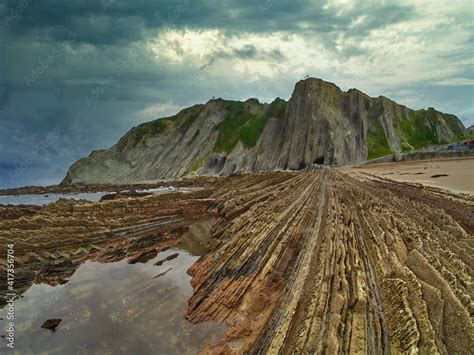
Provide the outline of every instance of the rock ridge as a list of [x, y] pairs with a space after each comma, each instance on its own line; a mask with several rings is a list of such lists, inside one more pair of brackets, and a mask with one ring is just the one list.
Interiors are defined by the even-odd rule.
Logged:
[[425, 110], [412, 110], [383, 96], [373, 98], [354, 88], [344, 92], [335, 84], [314, 77], [296, 82], [292, 96], [288, 101], [278, 98], [271, 103], [261, 103], [255, 97], [244, 101], [232, 101], [219, 98], [184, 109], [174, 116], [162, 118], [133, 127], [110, 149], [94, 151], [87, 157], [76, 162], [71, 166], [62, 183], [83, 184], [106, 183], [135, 183], [197, 175], [227, 175], [263, 171], [300, 170], [313, 165], [344, 165], [357, 163], [387, 155], [460, 140], [468, 137], [468, 132], [456, 116], [442, 113], [432, 108]]

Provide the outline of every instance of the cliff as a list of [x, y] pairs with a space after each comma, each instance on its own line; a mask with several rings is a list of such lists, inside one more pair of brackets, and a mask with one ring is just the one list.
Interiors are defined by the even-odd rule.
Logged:
[[342, 165], [360, 162], [393, 153], [412, 150], [434, 144], [441, 144], [462, 139], [467, 135], [467, 131], [456, 116], [442, 113], [432, 108], [425, 110], [413, 110], [398, 104], [382, 96], [372, 98], [354, 88], [344, 92], [334, 84], [318, 79], [310, 78], [297, 83], [289, 102], [278, 98], [270, 104], [261, 103], [254, 98], [244, 102], [219, 99], [185, 109], [173, 117], [163, 118], [134, 127], [110, 149], [91, 152], [89, 157], [79, 160], [71, 166], [63, 183], [127, 183], [179, 177], [189, 175], [229, 175], [233, 173], [272, 170], [299, 170], [313, 164]]

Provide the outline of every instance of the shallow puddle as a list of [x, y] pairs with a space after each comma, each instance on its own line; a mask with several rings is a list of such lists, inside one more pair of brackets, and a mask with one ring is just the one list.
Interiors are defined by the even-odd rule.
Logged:
[[108, 193], [105, 192], [97, 192], [93, 193], [82, 193], [60, 194], [50, 194], [40, 195], [36, 194], [16, 195], [10, 195], [0, 196], [0, 204], [9, 205], [7, 204], [18, 205], [22, 204], [29, 205], [43, 205], [48, 203], [55, 202], [61, 198], [81, 200], [82, 199], [95, 202], [99, 201], [101, 197]]
[[[104, 195], [112, 193], [110, 192], [93, 192], [89, 193], [62, 193], [40, 194], [10, 195], [0, 196], [0, 204], [6, 205], [10, 204], [15, 205], [39, 205], [41, 206], [59, 200], [60, 198], [80, 200], [82, 199], [94, 202], [98, 202]], [[158, 193], [181, 192], [188, 192], [193, 190], [189, 188], [184, 188], [165, 187], [159, 188], [137, 190], [138, 193]], [[127, 193], [128, 190], [122, 191]]]
[[[225, 326], [217, 323], [203, 323], [195, 325], [185, 320], [189, 299], [193, 291], [187, 270], [198, 258], [202, 251], [199, 240], [206, 237], [206, 229], [199, 225], [187, 233], [182, 244], [182, 248], [189, 248], [189, 252], [183, 249], [170, 249], [160, 253], [153, 259], [144, 264], [139, 263], [132, 265], [125, 260], [113, 263], [86, 262], [78, 268], [68, 283], [54, 287], [44, 284], [34, 285], [19, 299], [15, 303], [16, 330], [15, 335], [15, 349], [17, 354], [196, 354], [208, 343], [218, 339], [225, 331]], [[40, 327], [47, 319], [62, 319], [55, 332]], [[159, 267], [153, 264], [178, 252], [177, 257], [163, 262]], [[6, 352], [6, 340], [3, 339], [0, 353]], [[0, 317], [6, 319], [6, 308], [0, 311]]]

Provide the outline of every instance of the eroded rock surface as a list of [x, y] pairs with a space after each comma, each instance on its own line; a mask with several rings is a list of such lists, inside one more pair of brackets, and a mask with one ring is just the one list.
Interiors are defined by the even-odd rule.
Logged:
[[182, 194], [177, 193], [119, 198], [96, 203], [64, 200], [39, 208], [16, 206], [0, 207], [0, 239], [2, 250], [8, 242], [15, 242], [18, 290], [24, 292], [33, 282], [64, 283], [79, 264], [90, 259], [105, 262], [126, 259], [130, 262], [145, 262], [162, 250], [183, 243], [190, 228], [199, 229], [193, 222], [213, 218], [212, 237], [203, 256], [188, 271], [192, 276], [193, 294], [189, 301], [187, 319], [192, 322], [217, 321], [225, 323], [228, 330], [218, 343], [210, 344], [202, 351], [213, 353], [358, 353], [362, 354], [397, 353], [469, 353], [474, 347], [472, 287], [474, 242], [472, 225], [473, 199], [431, 189], [329, 169], [322, 169], [314, 172], [286, 173], [265, 173], [218, 178], [203, 190]]
[[[473, 233], [461, 227], [463, 217], [446, 213], [443, 208], [449, 208], [451, 201], [443, 197], [423, 191], [420, 199], [415, 200], [381, 182], [373, 182], [330, 171], [316, 173], [258, 176], [232, 179], [230, 183], [217, 190], [215, 194], [225, 219], [216, 227], [209, 254], [191, 268], [195, 290], [187, 316], [191, 321], [222, 320], [231, 327], [219, 350], [278, 353], [391, 353], [395, 352], [446, 353], [468, 353], [473, 346], [472, 257]], [[465, 214], [473, 214], [473, 205], [464, 202]]]
[[[5, 251], [7, 243], [15, 243], [15, 289], [20, 292], [25, 291], [34, 282], [44, 282], [54, 285], [67, 281], [81, 263], [87, 260], [109, 262], [128, 259], [130, 263], [141, 262], [167, 248], [179, 244], [189, 225], [202, 219], [206, 220], [216, 212], [210, 198], [211, 190], [204, 189], [199, 191], [187, 193], [173, 193], [131, 198], [127, 196], [98, 203], [62, 199], [58, 201], [39, 208], [16, 206], [0, 206], [0, 215], [7, 217], [0, 220], [0, 246]], [[1, 292], [5, 293], [6, 273], [2, 272], [0, 276]], [[0, 302], [4, 303], [4, 297], [0, 297]], [[4, 258], [1, 265], [6, 267]]]

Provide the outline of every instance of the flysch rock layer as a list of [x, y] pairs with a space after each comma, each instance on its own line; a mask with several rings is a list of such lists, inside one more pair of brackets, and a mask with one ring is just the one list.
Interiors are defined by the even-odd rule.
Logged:
[[[15, 243], [17, 291], [23, 292], [34, 282], [46, 282], [52, 285], [65, 282], [86, 259], [107, 262], [127, 259], [129, 263], [145, 262], [162, 250], [180, 243], [188, 228], [213, 218], [212, 236], [204, 254], [189, 270], [194, 289], [186, 316], [190, 322], [218, 321], [227, 324], [227, 332], [218, 343], [207, 344], [202, 353], [347, 353], [371, 354], [390, 353], [469, 354], [474, 347], [473, 296], [474, 200], [421, 187], [334, 169], [322, 169], [318, 171], [292, 173], [274, 172], [217, 178], [206, 182], [207, 189], [183, 194], [176, 193], [138, 197], [120, 197], [96, 203], [84, 201], [60, 201], [38, 208], [23, 206], [0, 206], [0, 247], [6, 252], [7, 243]], [[5, 292], [5, 272], [0, 272], [1, 291]], [[196, 186], [203, 185], [202, 178], [196, 180]]]
[[[463, 207], [466, 214], [473, 215], [472, 201], [467, 205], [422, 190], [409, 198], [393, 189], [388, 182], [373, 182], [330, 171], [317, 173], [279, 174], [235, 179], [215, 192], [224, 219], [216, 226], [210, 246], [210, 252], [190, 269], [195, 289], [188, 312], [188, 319], [195, 322], [210, 320], [226, 321], [230, 328], [220, 347], [210, 347], [209, 351], [264, 353], [357, 353], [364, 354], [397, 353], [468, 353], [474, 344], [472, 318], [474, 311], [472, 299], [473, 231], [462, 228], [459, 223], [463, 218], [455, 214], [451, 215], [439, 208], [445, 202]], [[431, 206], [438, 203], [438, 209]]]
[[132, 129], [110, 149], [95, 151], [88, 157], [78, 161], [71, 166], [63, 182], [84, 184], [101, 183], [129, 183], [174, 178], [191, 175], [229, 175], [233, 173], [284, 170], [300, 170], [314, 164], [341, 165], [359, 162], [402, 151], [407, 151], [431, 144], [440, 144], [463, 138], [468, 133], [456, 116], [441, 113], [433, 109], [415, 111], [394, 102], [382, 96], [374, 99], [355, 89], [344, 92], [334, 84], [318, 79], [310, 78], [297, 83], [289, 102], [277, 98], [272, 104], [261, 104], [255, 98], [242, 102], [217, 99], [185, 109], [175, 116], [146, 123]]

